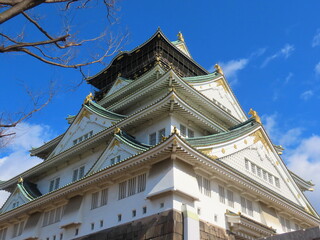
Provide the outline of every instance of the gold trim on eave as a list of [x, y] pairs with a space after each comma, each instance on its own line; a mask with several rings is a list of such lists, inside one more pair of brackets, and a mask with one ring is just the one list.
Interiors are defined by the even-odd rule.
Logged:
[[250, 109], [250, 110], [248, 114], [253, 116], [250, 118], [254, 118], [256, 122], [260, 123], [261, 124], [262, 124], [261, 120], [257, 112], [255, 111], [251, 108]]
[[81, 120], [85, 117], [89, 119], [90, 119], [90, 117], [92, 113], [85, 109], [83, 109], [82, 113], [80, 115], [77, 120], [76, 122], [75, 120], [75, 124], [79, 124], [77, 123], [81, 122]]
[[261, 129], [258, 129], [258, 130], [251, 134], [250, 136], [254, 137], [254, 144], [260, 141], [261, 141], [264, 146], [267, 150], [268, 151], [272, 149], [269, 142], [265, 136], [264, 135]]

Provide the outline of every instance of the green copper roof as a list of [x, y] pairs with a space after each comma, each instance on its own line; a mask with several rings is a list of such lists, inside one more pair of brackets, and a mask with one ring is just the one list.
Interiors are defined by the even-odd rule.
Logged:
[[115, 135], [120, 141], [122, 141], [132, 147], [141, 150], [147, 150], [152, 146], [150, 145], [144, 144], [136, 140], [135, 137], [132, 136], [125, 132], [121, 130]]
[[17, 186], [18, 188], [21, 192], [28, 200], [32, 200], [42, 195], [38, 188], [37, 189], [37, 185], [35, 184], [24, 180], [24, 181], [18, 183]]
[[211, 135], [198, 137], [190, 138], [186, 138], [185, 140], [190, 144], [193, 146], [201, 146], [212, 145], [232, 140], [237, 138], [253, 130], [259, 126], [261, 125], [255, 121], [255, 120], [251, 118], [245, 122], [238, 125], [229, 130], [230, 131], [215, 134]]
[[222, 75], [216, 72], [215, 72], [205, 75], [189, 77], [187, 77], [181, 78], [187, 82], [195, 83], [198, 82], [204, 82], [212, 80], [217, 78], [221, 76], [222, 76]]
[[128, 116], [118, 114], [113, 112], [109, 111], [103, 107], [96, 103], [92, 101], [88, 101], [84, 106], [91, 111], [92, 111], [97, 114], [110, 119], [116, 120], [120, 120], [125, 118]]

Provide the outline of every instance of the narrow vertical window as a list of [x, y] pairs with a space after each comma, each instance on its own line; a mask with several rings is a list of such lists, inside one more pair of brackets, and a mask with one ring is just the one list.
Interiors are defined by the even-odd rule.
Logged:
[[279, 189], [280, 187], [280, 183], [279, 178], [276, 178], [275, 176], [275, 184]]
[[285, 219], [285, 223], [287, 231], [290, 231], [291, 230], [291, 226], [290, 221], [289, 219]]
[[115, 158], [113, 158], [110, 160], [111, 164], [111, 165], [115, 164]]
[[12, 238], [16, 237], [18, 233], [18, 231], [19, 223], [15, 223], [17, 224], [14, 224], [12, 235]]
[[202, 176], [198, 175], [196, 175], [196, 180], [197, 178], [198, 187], [201, 194], [202, 192]]
[[126, 197], [127, 181], [123, 181], [125, 182], [119, 183], [119, 191], [118, 198], [119, 200], [124, 198]]
[[151, 145], [155, 145], [156, 143], [156, 132], [155, 132], [149, 135], [149, 144]]
[[58, 189], [59, 187], [60, 181], [60, 177], [58, 177], [57, 179], [56, 177], [55, 184], [55, 189]]
[[273, 184], [273, 175], [269, 173], [268, 174], [268, 179], [270, 184]]
[[49, 216], [49, 212], [45, 212], [44, 214], [43, 221], [43, 226], [47, 226], [48, 224]]
[[261, 179], [262, 175], [262, 169], [259, 167], [257, 167], [257, 174]]
[[211, 197], [211, 189], [210, 180], [209, 180], [205, 178], [203, 178], [204, 192], [205, 195], [209, 197]]
[[128, 180], [128, 196], [131, 196], [135, 194], [136, 192], [136, 179], [135, 177]]
[[251, 164], [251, 170], [253, 174], [256, 174], [256, 165], [252, 163]]
[[54, 189], [54, 180], [51, 180], [50, 183], [49, 188], [49, 192], [53, 191]]
[[81, 166], [83, 167], [80, 167], [79, 171], [79, 175], [78, 179], [80, 179], [84, 176], [85, 166]]
[[180, 135], [184, 137], [186, 137], [186, 133], [187, 129], [186, 131], [186, 126], [185, 126], [181, 124], [180, 125]]
[[249, 160], [247, 159], [245, 159], [245, 166], [246, 170], [249, 170]]
[[280, 217], [280, 221], [282, 228], [283, 232], [286, 232], [287, 231], [285, 221], [286, 220], [282, 217]]
[[263, 171], [263, 178], [266, 182], [268, 180], [267, 173], [264, 169]]
[[227, 192], [228, 206], [229, 206], [233, 208], [234, 207], [234, 203], [233, 192], [229, 190], [227, 190]]
[[219, 199], [221, 203], [225, 203], [225, 191], [224, 187], [223, 187], [219, 185]]
[[72, 181], [76, 181], [78, 178], [78, 169], [75, 169], [73, 172], [73, 174]]
[[143, 207], [142, 212], [144, 214], [148, 213], [147, 212], [147, 207]]
[[56, 207], [55, 214], [55, 221], [53, 222], [59, 222], [61, 220], [62, 212], [62, 207], [58, 207], [57, 209]]
[[145, 190], [146, 186], [146, 174], [141, 174], [143, 175], [139, 175], [138, 178], [138, 193], [141, 192], [143, 192]]
[[190, 129], [188, 129], [188, 138], [193, 138], [194, 136], [194, 131]]
[[136, 210], [132, 210], [132, 217], [136, 217]]
[[91, 203], [91, 209], [94, 209], [98, 207], [98, 202], [99, 192], [94, 193], [92, 194]]
[[252, 201], [251, 201], [247, 199], [246, 200], [247, 207], [248, 215], [253, 216], [253, 208]]
[[119, 154], [116, 158], [117, 162], [120, 162], [120, 156]]
[[243, 213], [247, 213], [246, 200], [245, 198], [241, 197], [241, 210]]
[[120, 213], [118, 216], [118, 221], [119, 223], [122, 219], [122, 215]]
[[165, 128], [164, 128], [158, 131], [158, 142], [161, 142], [163, 137], [165, 137]]
[[101, 192], [101, 206], [103, 206], [107, 205], [108, 201], [108, 189], [103, 189]]

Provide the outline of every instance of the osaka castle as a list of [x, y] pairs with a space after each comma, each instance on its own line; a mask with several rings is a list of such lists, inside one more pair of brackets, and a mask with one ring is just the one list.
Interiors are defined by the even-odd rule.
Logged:
[[16, 239], [23, 240], [61, 240], [65, 239], [90, 240], [150, 239], [157, 240], [258, 239], [292, 231], [320, 226], [319, 216], [306, 197], [303, 192], [313, 190], [313, 184], [296, 175], [287, 168], [281, 156], [283, 148], [274, 144], [268, 135], [256, 111], [242, 108], [229, 85], [221, 67], [217, 65], [211, 74], [193, 59], [180, 32], [176, 41], [171, 42], [160, 29], [144, 43], [131, 51], [119, 53], [104, 70], [87, 80], [97, 90], [79, 101], [79, 108], [74, 110], [76, 114], [67, 117], [66, 122], [70, 126], [64, 133], [41, 146], [30, 150], [31, 155], [43, 159], [40, 164], [8, 180], [0, 182], [0, 189], [11, 193], [0, 212], [0, 240]]

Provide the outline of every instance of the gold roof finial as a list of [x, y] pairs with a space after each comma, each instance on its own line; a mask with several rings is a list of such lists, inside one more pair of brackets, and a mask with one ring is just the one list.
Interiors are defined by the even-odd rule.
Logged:
[[22, 183], [23, 182], [23, 178], [21, 176], [18, 181], [18, 183]]
[[182, 33], [181, 32], [180, 30], [178, 34], [177, 33], [178, 39], [178, 40], [184, 42], [184, 38]]
[[215, 63], [214, 67], [216, 70], [216, 72], [222, 75], [224, 75], [223, 71], [220, 65], [216, 64]]
[[117, 127], [116, 127], [114, 131], [114, 134], [116, 134], [120, 133], [121, 129]]
[[91, 93], [89, 93], [86, 97], [84, 101], [84, 104], [88, 103], [88, 102], [93, 100], [94, 98], [93, 94]]
[[255, 111], [251, 108], [250, 109], [250, 110], [248, 114], [253, 116], [250, 118], [254, 118], [256, 122], [260, 123], [261, 124], [262, 124], [261, 120], [257, 112]]
[[178, 130], [177, 132], [177, 129], [175, 125], [172, 131], [173, 134], [177, 134]]

